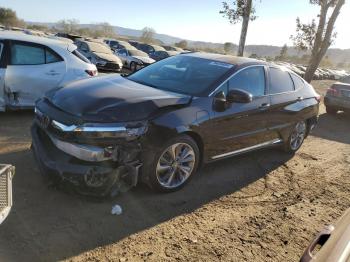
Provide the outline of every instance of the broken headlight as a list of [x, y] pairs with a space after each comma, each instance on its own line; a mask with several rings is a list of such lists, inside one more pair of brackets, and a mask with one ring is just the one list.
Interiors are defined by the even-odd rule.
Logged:
[[112, 138], [123, 138], [132, 139], [144, 134], [147, 130], [147, 123], [145, 122], [130, 123], [124, 124], [109, 124], [91, 123], [87, 123], [79, 126], [73, 125], [66, 125], [54, 120], [52, 122], [52, 126], [61, 131], [66, 132], [71, 132], [84, 135], [86, 137]]

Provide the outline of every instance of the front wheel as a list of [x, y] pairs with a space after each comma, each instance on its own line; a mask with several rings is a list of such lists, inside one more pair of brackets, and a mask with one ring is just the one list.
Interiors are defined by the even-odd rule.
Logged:
[[198, 167], [199, 159], [199, 149], [195, 141], [190, 137], [186, 135], [182, 135], [173, 139], [166, 144], [156, 155], [150, 166], [146, 171], [151, 186], [154, 190], [162, 192], [172, 192], [181, 189], [184, 185], [188, 183], [195, 173]]
[[285, 144], [285, 148], [284, 146], [285, 151], [291, 153], [295, 153], [302, 145], [304, 141], [307, 134], [307, 125], [305, 121], [301, 121], [297, 123], [296, 123], [290, 135], [288, 140]]

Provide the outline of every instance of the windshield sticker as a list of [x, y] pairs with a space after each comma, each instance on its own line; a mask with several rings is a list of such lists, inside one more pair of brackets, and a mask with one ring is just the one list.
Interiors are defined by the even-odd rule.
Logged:
[[222, 62], [216, 62], [214, 61], [209, 64], [212, 65], [228, 68], [232, 68], [233, 66], [234, 65]]

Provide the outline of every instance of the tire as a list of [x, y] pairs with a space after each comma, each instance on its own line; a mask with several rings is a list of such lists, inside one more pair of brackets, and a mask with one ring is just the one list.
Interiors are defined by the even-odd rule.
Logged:
[[130, 67], [130, 69], [132, 73], [136, 72], [136, 66], [137, 66], [135, 62], [131, 62]]
[[[200, 152], [197, 144], [192, 138], [186, 135], [182, 135], [172, 139], [163, 145], [160, 150], [155, 153], [151, 159], [146, 160], [150, 164], [144, 165], [143, 174], [147, 176], [147, 182], [152, 189], [158, 192], [173, 192], [179, 190], [189, 182], [197, 171], [200, 160]], [[171, 152], [175, 153], [177, 159], [174, 159]], [[183, 156], [183, 163], [181, 160], [181, 154], [185, 154]]]
[[338, 111], [338, 110], [332, 107], [328, 106], [326, 106], [326, 110], [327, 114], [334, 115], [336, 115]]
[[301, 121], [297, 123], [294, 126], [288, 139], [285, 143], [284, 145], [284, 149], [287, 153], [291, 153], [293, 154], [299, 150], [303, 143], [308, 133], [308, 126], [306, 122], [307, 121]]

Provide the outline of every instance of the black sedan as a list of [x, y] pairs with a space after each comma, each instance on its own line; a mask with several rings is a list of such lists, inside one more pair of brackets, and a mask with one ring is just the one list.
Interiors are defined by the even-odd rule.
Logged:
[[143, 181], [156, 190], [166, 192], [177, 190], [184, 186], [194, 175], [201, 164], [271, 146], [280, 146], [292, 154], [297, 151], [317, 121], [319, 105], [319, 96], [310, 85], [294, 73], [261, 61], [251, 59], [220, 55], [199, 53], [190, 53], [176, 56], [162, 60], [126, 77], [113, 75], [75, 82], [49, 93], [36, 103], [36, 116], [32, 127], [33, 149], [40, 169], [44, 173], [74, 185], [82, 192], [99, 195], [106, 195], [122, 188], [136, 185], [138, 181]]

